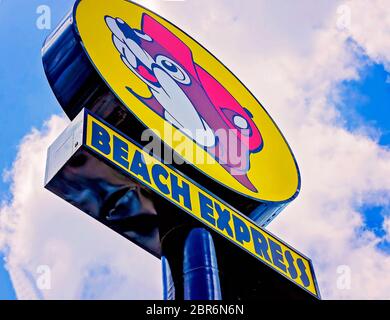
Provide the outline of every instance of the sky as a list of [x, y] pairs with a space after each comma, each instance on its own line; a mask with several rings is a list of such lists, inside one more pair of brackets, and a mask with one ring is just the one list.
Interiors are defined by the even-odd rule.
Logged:
[[[45, 37], [49, 34], [51, 30], [40, 30], [36, 27], [37, 15], [37, 8], [43, 3], [39, 1], [13, 0], [0, 0], [0, 37], [4, 42], [0, 55], [0, 82], [2, 86], [0, 93], [0, 102], [4, 111], [0, 119], [3, 131], [0, 137], [0, 143], [3, 147], [0, 153], [0, 170], [2, 174], [11, 168], [17, 153], [19, 144], [25, 134], [30, 131], [32, 127], [40, 127], [43, 121], [48, 118], [51, 114], [60, 112], [55, 99], [51, 93], [44, 75], [40, 58], [40, 48]], [[5, 255], [0, 253], [0, 299], [15, 299], [16, 295], [9, 277], [4, 261]], [[61, 18], [71, 5], [72, 1], [45, 1], [52, 9], [53, 24]], [[8, 179], [0, 179], [0, 201], [11, 199], [10, 185]]]
[[[178, 1], [149, 0], [140, 2], [181, 27], [211, 51], [240, 78], [264, 105], [285, 135], [296, 156], [302, 175], [302, 190], [298, 198], [269, 226], [270, 230], [312, 259], [324, 299], [390, 299], [390, 107], [390, 9], [387, 0], [364, 1], [311, 0], [248, 0], [244, 2], [235, 0], [194, 0]], [[0, 105], [4, 111], [0, 118], [1, 132], [0, 171], [3, 177], [0, 183], [0, 299], [158, 299], [162, 296], [160, 262], [43, 189], [43, 176], [47, 146], [58, 136], [68, 123], [45, 78], [41, 62], [40, 49], [45, 38], [51, 31], [37, 28], [37, 8], [44, 3], [50, 8], [52, 29], [72, 5], [72, 1], [0, 0], [0, 35], [3, 45], [0, 54]], [[42, 277], [41, 270], [50, 270], [48, 279]]]
[[[0, 36], [5, 45], [1, 49], [0, 57], [2, 62], [0, 66], [0, 80], [2, 87], [0, 94], [0, 100], [4, 110], [1, 120], [2, 128], [6, 128], [0, 137], [0, 142], [3, 147], [0, 156], [0, 168], [3, 170], [11, 167], [17, 151], [18, 146], [24, 135], [30, 131], [32, 127], [41, 127], [43, 122], [55, 113], [59, 114], [61, 111], [56, 100], [49, 87], [43, 71], [40, 49], [45, 38], [50, 34], [50, 30], [37, 28], [36, 24], [39, 16], [36, 12], [42, 1], [30, 0], [0, 0], [0, 17], [1, 21]], [[63, 17], [72, 5], [72, 0], [65, 0], [57, 1], [53, 0], [43, 2], [51, 9], [52, 27], [56, 26], [57, 22]], [[9, 194], [9, 185], [2, 180], [0, 184], [0, 194]]]

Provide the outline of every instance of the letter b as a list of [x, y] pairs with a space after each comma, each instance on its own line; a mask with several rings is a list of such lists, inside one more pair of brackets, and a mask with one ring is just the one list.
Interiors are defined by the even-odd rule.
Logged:
[[106, 130], [105, 130], [100, 126], [96, 123], [94, 122], [92, 125], [92, 146], [100, 151], [105, 155], [109, 155], [111, 151], [110, 142], [110, 136]]

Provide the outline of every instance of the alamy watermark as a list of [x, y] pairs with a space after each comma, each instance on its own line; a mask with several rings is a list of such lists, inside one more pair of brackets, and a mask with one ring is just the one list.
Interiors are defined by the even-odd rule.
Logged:
[[347, 30], [351, 28], [352, 18], [352, 11], [350, 6], [346, 4], [344, 4], [337, 7], [337, 15], [338, 15], [336, 23], [337, 27], [338, 30], [342, 31]]
[[39, 265], [36, 270], [37, 277], [36, 278], [36, 285], [38, 289], [43, 290], [50, 290], [52, 285], [51, 279], [51, 268], [47, 265]]
[[350, 290], [351, 288], [352, 274], [350, 266], [346, 265], [339, 265], [336, 270], [337, 274], [338, 274], [336, 282], [337, 289], [342, 290]]

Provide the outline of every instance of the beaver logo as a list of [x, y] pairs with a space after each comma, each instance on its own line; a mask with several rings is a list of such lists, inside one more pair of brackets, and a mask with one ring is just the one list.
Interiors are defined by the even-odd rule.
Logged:
[[112, 34], [112, 41], [118, 51], [123, 62], [135, 75], [147, 85], [151, 93], [151, 97], [143, 97], [137, 94], [130, 87], [126, 88], [144, 104], [189, 137], [216, 159], [236, 180], [254, 192], [258, 191], [247, 176], [250, 166], [250, 154], [259, 152], [263, 145], [262, 135], [252, 119], [251, 113], [237, 102], [235, 98], [213, 77], [194, 61], [190, 48], [171, 32], [157, 21], [147, 14], [142, 15], [142, 30], [134, 29], [121, 19], [117, 17], [106, 16], [105, 21]]

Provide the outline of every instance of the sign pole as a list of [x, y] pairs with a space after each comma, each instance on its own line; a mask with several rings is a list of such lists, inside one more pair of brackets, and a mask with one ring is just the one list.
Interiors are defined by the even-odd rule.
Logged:
[[183, 269], [184, 283], [184, 300], [222, 300], [221, 288], [219, 276], [219, 271], [214, 242], [212, 236], [205, 228], [197, 228], [190, 231], [185, 242], [184, 251]]
[[164, 300], [221, 300], [222, 296], [216, 250], [213, 238], [210, 232], [204, 228], [198, 226], [182, 225], [171, 230], [163, 237], [162, 246], [163, 296]]

